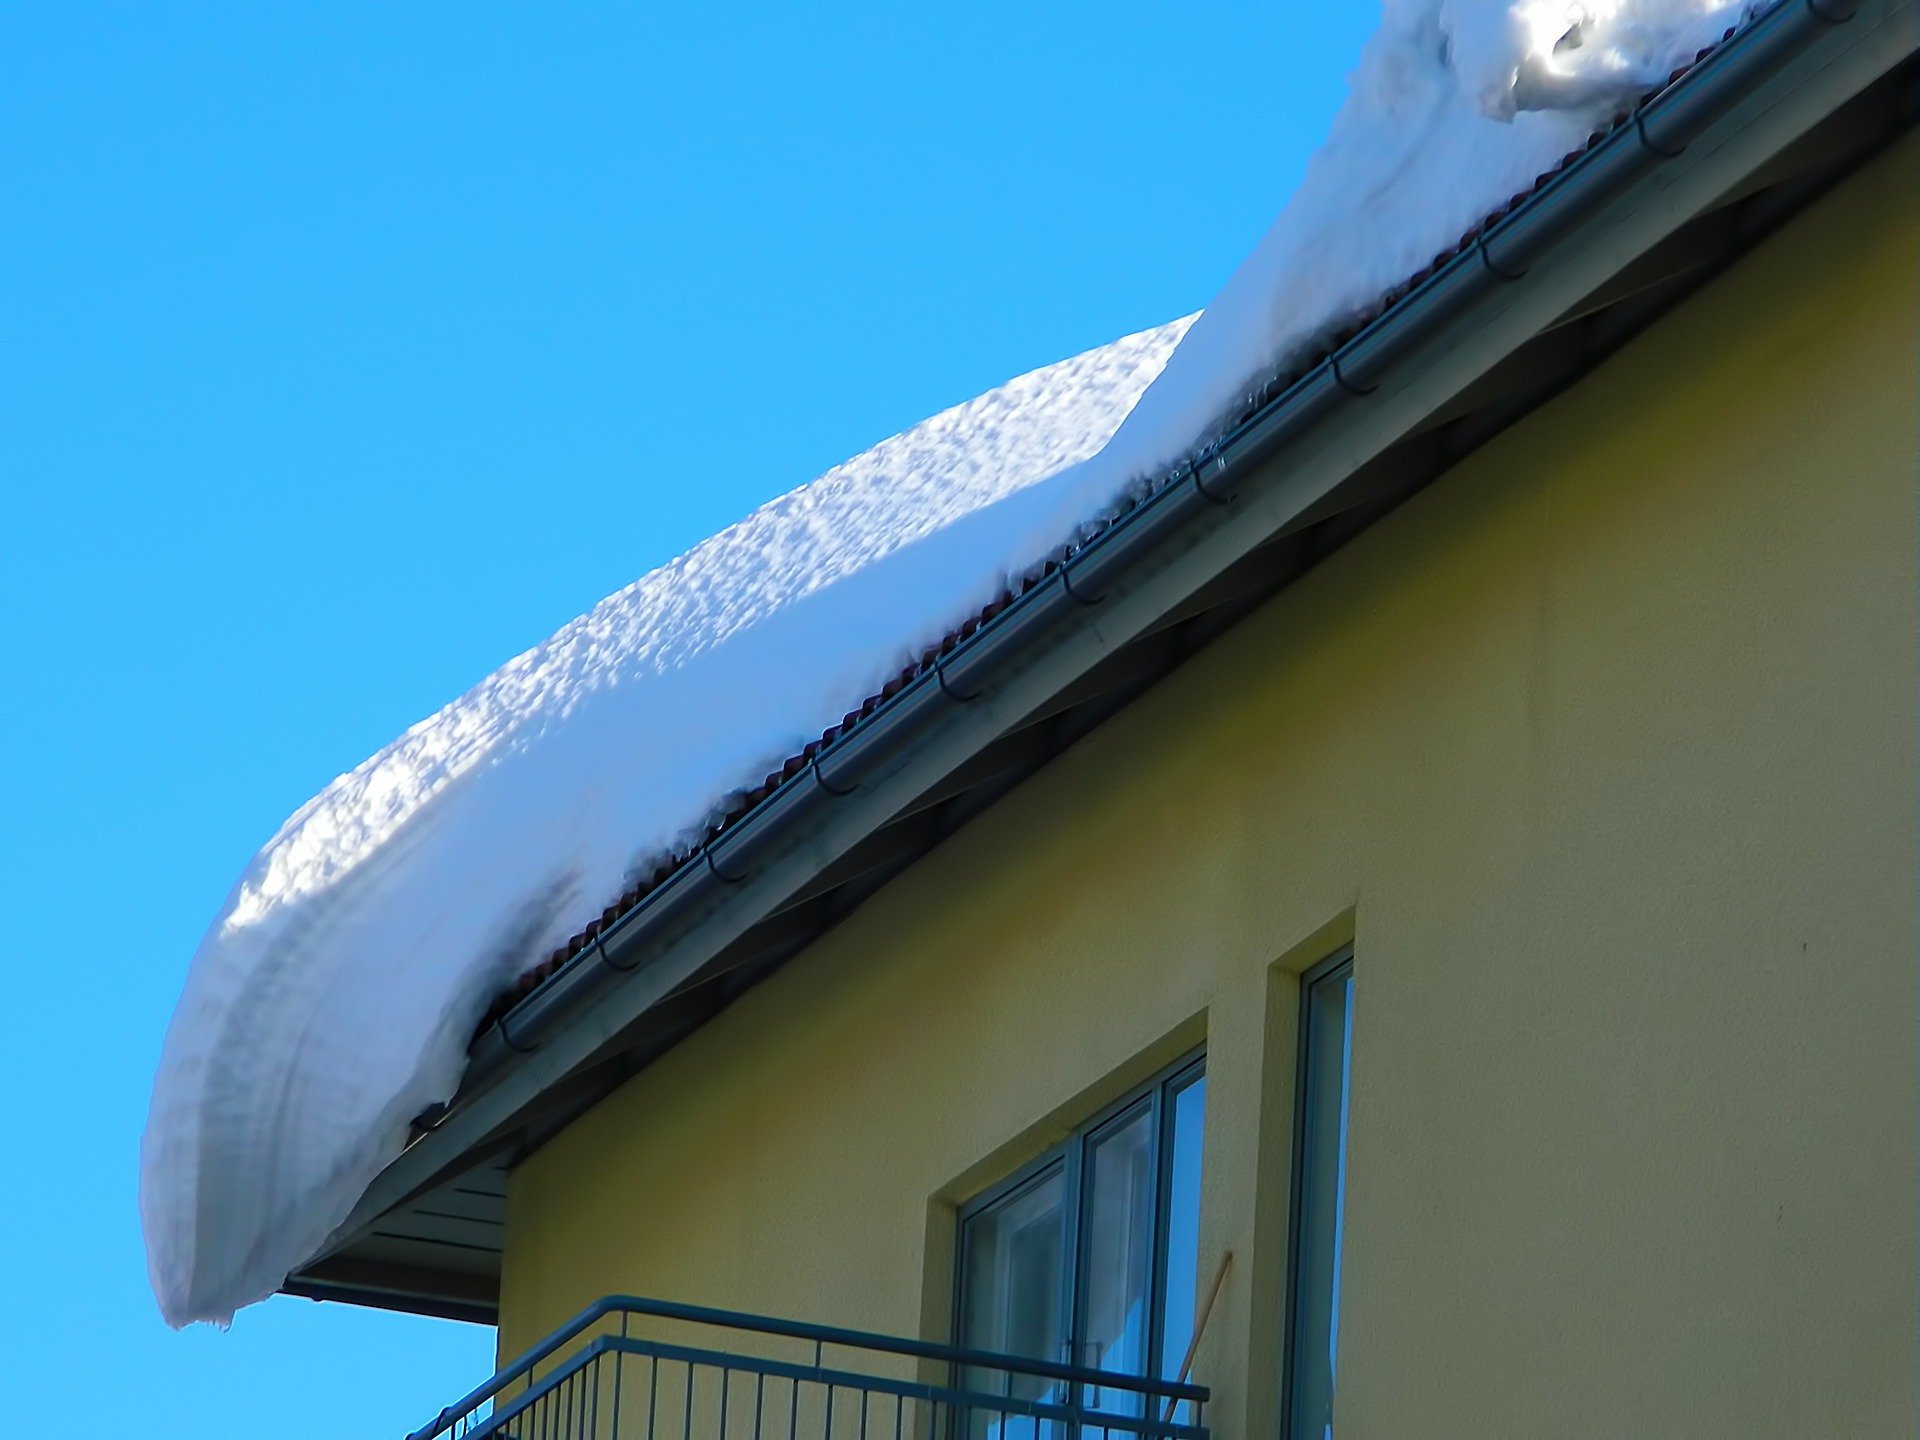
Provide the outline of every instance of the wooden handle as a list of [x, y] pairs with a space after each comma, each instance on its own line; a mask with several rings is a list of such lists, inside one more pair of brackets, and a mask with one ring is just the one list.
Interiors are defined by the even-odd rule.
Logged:
[[[1213, 1307], [1222, 1287], [1233, 1257], [1233, 1251], [1227, 1250], [1222, 1255], [1210, 1287], [1197, 1315], [1193, 1333], [1174, 1383], [1184, 1383], [1188, 1378]], [[1163, 1424], [1169, 1422], [1178, 1402], [1174, 1397], [1167, 1400], [1161, 1419]]]

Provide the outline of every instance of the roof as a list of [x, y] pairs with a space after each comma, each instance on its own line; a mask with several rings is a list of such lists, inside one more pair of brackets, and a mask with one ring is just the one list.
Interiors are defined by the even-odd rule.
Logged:
[[[478, 1028], [482, 1033], [503, 1018], [685, 867], [703, 864], [711, 848], [768, 801], [784, 785], [801, 776], [861, 724], [869, 720], [910, 685], [933, 674], [957, 648], [993, 626], [1016, 601], [1069, 569], [1074, 560], [1135, 509], [1180, 483], [1192, 469], [1191, 465], [1172, 469], [1160, 476], [1150, 492], [1128, 500], [1120, 511], [1103, 519], [1093, 531], [1062, 544], [1014, 586], [1007, 587], [832, 725], [752, 787], [739, 793], [727, 810], [698, 842], [658, 858], [649, 870], [541, 962], [527, 969], [491, 1005]], [[1374, 304], [1249, 393], [1239, 411], [1227, 418], [1227, 431], [1247, 425], [1311, 373], [1333, 360], [1350, 342], [1401, 306], [1448, 265], [1473, 252], [1483, 237], [1599, 147], [1624, 136], [1648, 144], [1642, 127], [1648, 107], [1684, 80], [1738, 32], [1729, 27], [1717, 45], [1700, 49], [1691, 64], [1674, 69], [1663, 85], [1642, 95], [1640, 104], [1589, 135], [1588, 140], [1480, 220], [1424, 266], [1378, 298]]]
[[[913, 858], [1346, 540], [1580, 374], [1913, 121], [1912, 3], [1869, 3], [1851, 24], [1797, 0], [1709, 55], [1753, 54], [1755, 33], [1778, 46], [1740, 87], [1699, 100], [1704, 78], [1732, 62], [1697, 63], [1484, 219], [1344, 331], [1257, 389], [1225, 434], [991, 601], [742, 797], [699, 843], [667, 856], [494, 1005], [477, 1039], [469, 1076], [450, 1108], [422, 1121], [415, 1145], [376, 1184], [353, 1217], [287, 1285], [290, 1292], [484, 1318], [490, 1309], [504, 1168], [794, 953]], [[1538, 221], [1556, 203], [1572, 221], [1556, 232]], [[1101, 636], [1073, 618], [1099, 607]], [[1019, 648], [1013, 668], [995, 671], [993, 655]], [[1363, 464], [1333, 463], [1332, 452], [1366, 454]]]
[[[755, 785], [738, 794], [726, 811], [699, 841], [662, 856], [644, 874], [542, 962], [527, 969], [495, 1001], [481, 1021], [480, 1032], [499, 1022], [521, 999], [531, 994], [686, 866], [702, 864], [709, 849], [790, 781], [803, 774], [834, 746], [913, 683], [932, 674], [961, 645], [992, 626], [1022, 596], [1051, 581], [1125, 515], [1181, 481], [1182, 466], [1160, 474], [1150, 491], [1128, 500], [1121, 511], [1103, 518], [1093, 532], [1063, 543], [1015, 585], [1005, 588], [913, 661]], [[1405, 301], [1447, 265], [1474, 248], [1481, 237], [1597, 147], [1634, 127], [1638, 107], [1590, 134], [1588, 140], [1480, 220], [1453, 243], [1317, 345], [1292, 358], [1288, 366], [1248, 394], [1239, 410], [1225, 418], [1227, 431], [1248, 423], [1311, 372], [1330, 361], [1347, 343]], [[1720, 47], [1701, 48], [1691, 64], [1673, 70], [1664, 85], [1641, 96], [1643, 106], [1680, 81]], [[1735, 27], [1723, 33], [1720, 44], [1734, 38]]]

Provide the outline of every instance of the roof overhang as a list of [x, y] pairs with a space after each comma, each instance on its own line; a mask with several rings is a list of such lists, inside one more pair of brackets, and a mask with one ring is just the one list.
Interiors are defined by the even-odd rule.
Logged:
[[1324, 557], [1586, 371], [1915, 122], [1916, 0], [1868, 0], [1842, 20], [1839, 0], [1786, 0], [1589, 152], [1222, 442], [1070, 564], [1075, 582], [1036, 586], [974, 635], [923, 685], [902, 690], [684, 869], [478, 1038], [461, 1091], [373, 1185], [321, 1253], [287, 1280], [286, 1293], [487, 1322], [496, 1313], [506, 1174], [512, 1165], [811, 942], [901, 870]]

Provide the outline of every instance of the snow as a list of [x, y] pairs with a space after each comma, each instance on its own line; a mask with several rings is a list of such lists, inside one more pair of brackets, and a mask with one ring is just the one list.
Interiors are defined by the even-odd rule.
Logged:
[[292, 1266], [314, 1252], [400, 1145], [408, 1121], [458, 1083], [467, 1042], [490, 999], [625, 890], [630, 873], [694, 834], [734, 785], [755, 783], [905, 663], [908, 646], [984, 600], [1021, 491], [1091, 455], [1111, 433], [1187, 329], [1184, 319], [1019, 378], [887, 441], [772, 503], [605, 601], [344, 776], [293, 816], [248, 867], [195, 957], [164, 1051], [144, 1147], [142, 1200], [154, 1286], [168, 1320], [219, 1319], [276, 1289]]
[[1579, 143], [1611, 108], [1657, 81], [1742, 17], [1735, 6], [1679, 0], [1501, 5], [1487, 0], [1389, 0], [1326, 141], [1268, 234], [1196, 321], [1179, 320], [1024, 376], [890, 439], [765, 507], [606, 600], [340, 778], [288, 820], [242, 874], [195, 955], [164, 1046], [142, 1149], [140, 1198], [154, 1292], [169, 1323], [225, 1322], [315, 1253], [402, 1145], [409, 1119], [455, 1091], [472, 1031], [492, 998], [580, 928], [656, 859], [697, 835], [730, 794], [755, 783], [1025, 570], [1208, 436], [1240, 398], [1300, 348], [1375, 300]]

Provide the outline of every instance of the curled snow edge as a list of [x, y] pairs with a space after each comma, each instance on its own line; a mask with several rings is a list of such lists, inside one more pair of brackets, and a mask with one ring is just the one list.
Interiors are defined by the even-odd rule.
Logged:
[[1738, 5], [1684, 0], [1505, 4], [1484, 0], [1389, 0], [1325, 142], [1270, 231], [1204, 312], [1029, 374], [908, 430], [775, 501], [604, 601], [340, 778], [288, 820], [242, 874], [194, 956], [162, 1053], [141, 1153], [140, 1201], [153, 1290], [168, 1323], [227, 1322], [317, 1252], [404, 1142], [410, 1119], [454, 1094], [474, 1029], [490, 1002], [659, 858], [694, 839], [734, 791], [775, 768], [1016, 577], [1204, 440], [1258, 379], [1387, 291], [1586, 138], [1593, 126], [1744, 18]]

